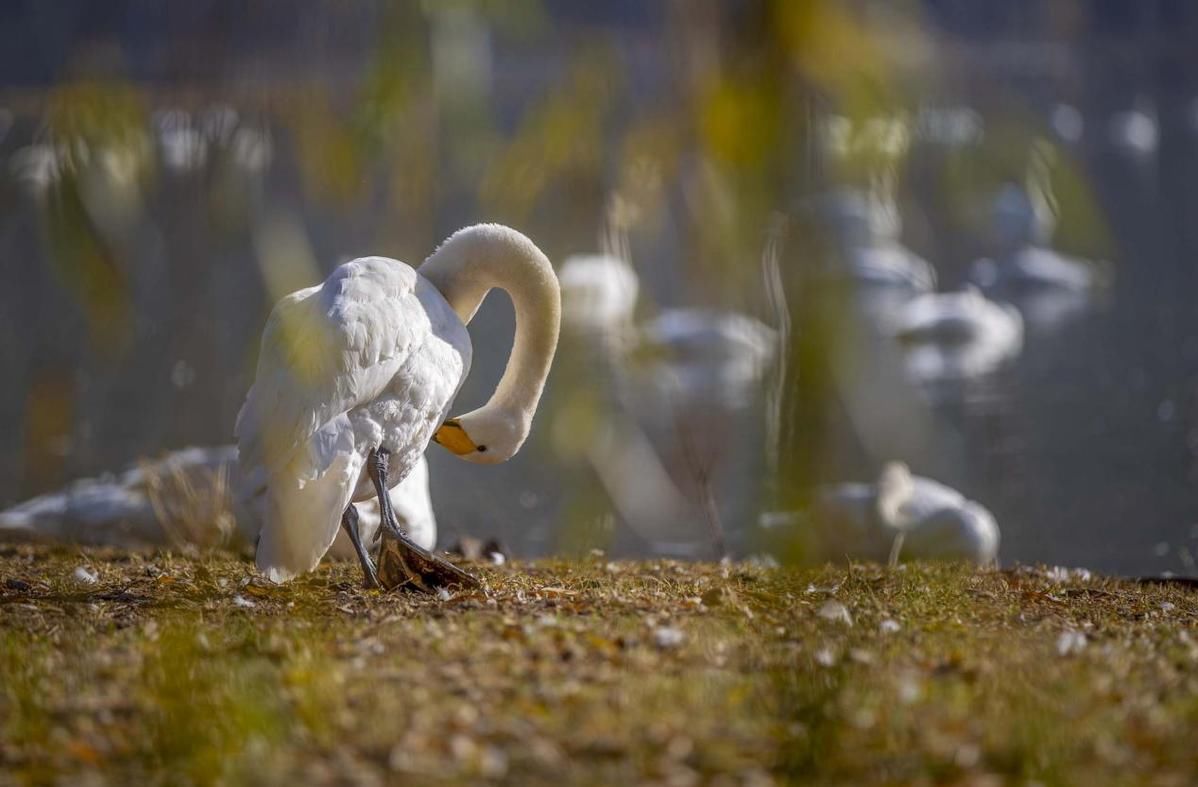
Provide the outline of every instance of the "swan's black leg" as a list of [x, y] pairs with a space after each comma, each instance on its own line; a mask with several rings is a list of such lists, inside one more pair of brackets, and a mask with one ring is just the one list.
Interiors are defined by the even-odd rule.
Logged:
[[368, 459], [368, 473], [375, 487], [379, 501], [381, 521], [380, 529], [387, 531], [380, 547], [380, 570], [387, 587], [409, 584], [419, 589], [430, 592], [435, 588], [454, 585], [477, 589], [480, 585], [476, 579], [457, 567], [411, 541], [399, 525], [387, 491], [387, 480], [390, 451], [381, 447], [373, 451]]
[[373, 451], [369, 458], [370, 465], [368, 472], [375, 487], [379, 502], [381, 522], [381, 526], [397, 538], [406, 538], [406, 533], [400, 528], [389, 497], [387, 479], [389, 468], [390, 450], [380, 447]]
[[355, 549], [363, 570], [367, 587], [378, 588], [380, 585], [375, 567], [371, 558], [363, 543], [360, 535], [358, 514], [352, 502], [343, 513], [341, 524], [346, 531]]

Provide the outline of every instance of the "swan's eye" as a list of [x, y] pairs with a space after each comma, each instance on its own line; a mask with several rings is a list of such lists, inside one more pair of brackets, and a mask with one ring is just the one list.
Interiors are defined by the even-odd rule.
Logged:
[[479, 445], [476, 449], [478, 452], [482, 453], [487, 451], [487, 446], [483, 445]]

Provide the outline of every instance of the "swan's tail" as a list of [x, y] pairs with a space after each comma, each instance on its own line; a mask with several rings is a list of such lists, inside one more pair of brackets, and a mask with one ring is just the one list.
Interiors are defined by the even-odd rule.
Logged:
[[315, 568], [332, 544], [337, 535], [342, 515], [350, 502], [364, 464], [364, 456], [352, 449], [334, 453], [320, 476], [305, 482], [296, 480], [295, 473], [274, 474], [267, 490], [263, 524], [256, 549], [256, 564], [259, 571], [273, 582], [284, 582]]

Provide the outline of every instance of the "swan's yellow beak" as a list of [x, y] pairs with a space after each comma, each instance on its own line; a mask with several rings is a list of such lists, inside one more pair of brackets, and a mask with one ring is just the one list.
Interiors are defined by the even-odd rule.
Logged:
[[477, 447], [457, 421], [452, 419], [445, 422], [434, 434], [433, 440], [456, 455], [461, 456], [475, 452]]

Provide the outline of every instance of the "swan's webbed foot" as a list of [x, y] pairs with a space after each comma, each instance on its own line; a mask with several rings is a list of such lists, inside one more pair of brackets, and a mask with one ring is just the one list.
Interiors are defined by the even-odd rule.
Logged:
[[373, 451], [369, 459], [368, 472], [374, 484], [380, 507], [382, 541], [380, 546], [378, 577], [383, 588], [390, 589], [407, 585], [430, 594], [440, 588], [455, 586], [471, 589], [482, 587], [478, 580], [453, 564], [412, 542], [400, 527], [387, 492], [387, 480], [389, 451], [381, 447]]
[[342, 516], [341, 525], [346, 531], [357, 554], [365, 577], [364, 581], [366, 588], [380, 588], [380, 583], [376, 569], [366, 548], [361, 539], [358, 514], [352, 502], [347, 507]]
[[432, 593], [441, 588], [456, 586], [466, 589], [476, 589], [482, 587], [477, 579], [452, 563], [418, 546], [405, 537], [395, 539], [389, 531], [383, 536], [379, 558], [379, 573], [382, 586], [389, 589], [406, 585], [419, 590]]

